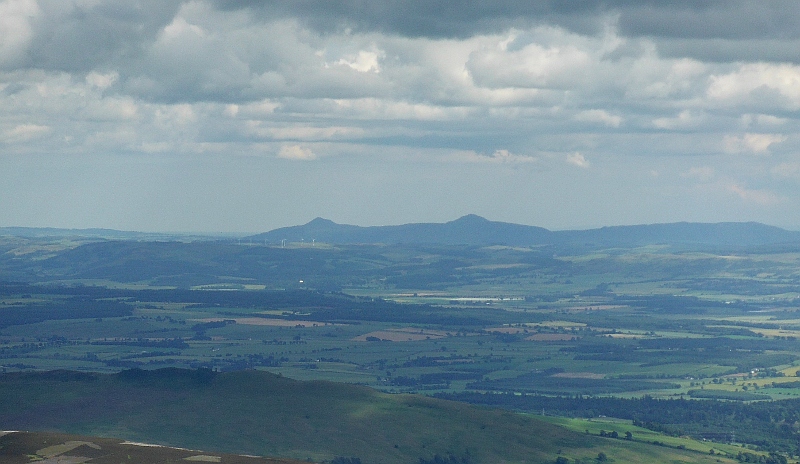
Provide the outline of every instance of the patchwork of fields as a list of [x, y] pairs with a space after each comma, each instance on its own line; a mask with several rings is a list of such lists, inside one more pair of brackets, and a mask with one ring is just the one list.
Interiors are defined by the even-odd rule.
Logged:
[[[704, 422], [700, 428], [688, 418], [668, 418], [659, 408], [625, 419], [673, 434], [688, 430], [695, 438], [748, 444], [755, 449], [800, 455], [796, 399], [800, 402], [800, 266], [800, 251], [708, 251], [643, 248], [553, 254], [534, 249], [495, 247], [422, 247], [332, 246], [281, 248], [217, 245], [242, 257], [223, 274], [206, 255], [213, 246], [203, 242], [196, 251], [184, 244], [174, 250], [159, 245], [162, 265], [140, 258], [149, 251], [136, 250], [136, 259], [121, 253], [102, 282], [82, 247], [58, 249], [27, 243], [24, 256], [8, 252], [0, 266], [6, 283], [0, 284], [0, 365], [5, 373], [62, 369], [112, 373], [127, 369], [189, 368], [215, 371], [262, 370], [301, 380], [326, 380], [363, 385], [388, 393], [420, 393], [541, 413], [540, 398], [571, 400], [552, 409], [562, 415], [592, 417], [602, 407], [579, 402], [587, 398], [679, 400], [758, 408], [758, 404], [780, 399], [785, 411], [730, 439], [733, 420]], [[173, 261], [197, 261], [206, 274], [178, 271], [192, 268]], [[80, 264], [68, 265], [68, 253], [80, 255]]]

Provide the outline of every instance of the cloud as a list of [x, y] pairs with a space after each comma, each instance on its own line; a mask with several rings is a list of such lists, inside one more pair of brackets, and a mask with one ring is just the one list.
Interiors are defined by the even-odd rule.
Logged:
[[309, 141], [332, 140], [338, 140], [360, 138], [364, 136], [364, 130], [357, 127], [313, 127], [301, 125], [293, 125], [285, 127], [263, 127], [261, 121], [248, 121], [248, 126], [249, 132], [258, 137], [267, 139], [278, 140], [302, 140]]
[[710, 99], [727, 104], [747, 104], [755, 106], [774, 105], [793, 110], [800, 109], [800, 66], [788, 64], [756, 63], [742, 64], [736, 71], [725, 74], [711, 76], [707, 94]]
[[534, 43], [525, 46], [520, 50], [496, 49], [485, 49], [476, 51], [471, 54], [466, 65], [467, 70], [478, 85], [493, 88], [551, 88], [562, 89], [574, 87], [586, 77], [586, 71], [592, 60], [588, 53], [573, 45], [544, 47]]
[[23, 57], [33, 36], [32, 20], [41, 12], [35, 0], [5, 0], [0, 3], [0, 69], [7, 66], [12, 66]]
[[598, 123], [610, 127], [619, 127], [622, 122], [622, 117], [614, 115], [604, 110], [593, 109], [595, 110], [586, 110], [577, 114], [574, 119], [577, 121], [593, 123]]
[[331, 113], [354, 119], [385, 120], [445, 121], [456, 120], [465, 120], [475, 113], [475, 109], [468, 106], [445, 106], [419, 102], [399, 101], [386, 98], [352, 98], [350, 99], [335, 99], [330, 101], [331, 105], [326, 105], [326, 110]]
[[779, 134], [746, 133], [741, 137], [726, 135], [723, 142], [725, 150], [730, 153], [739, 153], [748, 152], [756, 154], [768, 154], [771, 145], [783, 142], [787, 140], [786, 136]]
[[762, 2], [757, 2], [746, 0], [713, 0], [702, 2], [681, 1], [671, 2], [633, 2], [617, 1], [608, 3], [617, 7], [620, 14], [619, 24], [622, 32], [631, 35], [645, 35], [657, 37], [707, 39], [715, 38], [736, 39], [751, 39], [773, 37], [798, 37], [798, 18], [786, 14], [794, 8], [792, 0], [773, 0]]
[[700, 167], [691, 167], [688, 171], [681, 173], [681, 177], [693, 179], [703, 182], [709, 182], [713, 180], [715, 176], [715, 168], [708, 166], [704, 166]]
[[688, 129], [696, 129], [701, 127], [706, 118], [704, 115], [694, 113], [689, 110], [684, 110], [674, 117], [664, 117], [655, 119], [652, 123], [656, 128], [669, 130]]
[[[0, 163], [22, 153], [33, 155], [98, 153], [97, 157], [157, 158], [165, 164], [200, 154], [233, 163], [243, 159], [325, 159], [326, 166], [358, 173], [368, 163], [385, 163], [387, 182], [404, 183], [402, 173], [411, 166], [462, 163], [458, 170], [513, 176], [540, 175], [534, 168], [556, 162], [591, 169], [591, 161], [602, 159], [604, 176], [620, 172], [620, 189], [643, 178], [666, 199], [676, 187], [669, 182], [696, 183], [721, 197], [758, 199], [758, 187], [771, 180], [776, 198], [795, 198], [793, 155], [800, 152], [800, 20], [793, 2], [732, 0], [649, 2], [610, 0], [599, 2], [534, 2], [471, 0], [432, 2], [425, 0], [336, 0], [328, 2], [225, 0], [77, 0], [0, 0], [0, 140], [7, 146]], [[541, 189], [569, 184], [569, 170], [551, 169], [552, 177], [519, 184], [519, 188]], [[304, 182], [298, 171], [312, 164], [282, 164], [293, 181]], [[618, 188], [586, 183], [584, 191]], [[269, 157], [245, 157], [244, 153], [271, 153]], [[721, 152], [769, 156], [721, 156]]]
[[101, 90], [103, 90], [108, 88], [112, 85], [119, 79], [119, 74], [116, 72], [111, 72], [103, 74], [93, 71], [86, 75], [86, 83]]
[[171, 22], [182, 2], [178, 0], [141, 0], [118, 2], [102, 0], [66, 2], [55, 0], [44, 0], [39, 2], [40, 11], [31, 23], [32, 36], [22, 59], [17, 61], [19, 65], [53, 71], [86, 72], [99, 68], [122, 66], [126, 63], [136, 61], [142, 51], [156, 36], [162, 28]]
[[591, 35], [602, 32], [606, 17], [616, 17], [620, 31], [627, 36], [640, 37], [707, 39], [711, 38], [742, 39], [798, 37], [797, 16], [788, 13], [796, 7], [792, 0], [771, 0], [763, 3], [746, 0], [714, 0], [702, 2], [681, 1], [669, 2], [632, 2], [628, 0], [609, 0], [601, 2], [521, 2], [513, 0], [454, 0], [446, 2], [432, 2], [425, 0], [385, 0], [366, 2], [355, 0], [340, 0], [320, 3], [283, 0], [266, 2], [255, 0], [216, 0], [216, 7], [228, 11], [247, 11], [264, 19], [294, 17], [302, 18], [306, 26], [329, 33], [346, 29], [364, 33], [376, 32], [418, 38], [464, 38], [482, 34], [491, 34], [512, 28], [527, 28], [543, 24], [555, 25], [574, 32]]
[[338, 60], [335, 64], [346, 66], [363, 73], [370, 72], [379, 73], [380, 71], [379, 59], [386, 55], [381, 51], [365, 51], [361, 50], [355, 55], [349, 55]]
[[590, 163], [585, 157], [584, 155], [578, 152], [567, 155], [566, 159], [567, 163], [580, 168], [586, 169], [590, 167]]
[[476, 163], [509, 164], [522, 164], [537, 163], [539, 159], [532, 156], [514, 154], [504, 149], [494, 150], [493, 154], [486, 155], [470, 151], [466, 152], [454, 153], [450, 159], [461, 162]]
[[47, 126], [34, 124], [20, 124], [4, 132], [0, 141], [8, 144], [28, 142], [29, 141], [40, 138], [51, 132], [51, 128]]
[[696, 60], [713, 63], [753, 62], [800, 63], [800, 39], [786, 35], [782, 37], [774, 36], [751, 38], [727, 38], [711, 37], [707, 38], [681, 37], [662, 38], [657, 41], [660, 54], [665, 57], [691, 57]]
[[376, 32], [415, 38], [466, 38], [477, 34], [494, 33], [512, 27], [520, 27], [554, 21], [581, 30], [596, 30], [598, 26], [595, 17], [604, 11], [602, 4], [547, 2], [522, 2], [507, 0], [488, 2], [477, 0], [459, 0], [444, 2], [432, 2], [424, 0], [386, 0], [367, 2], [355, 0], [342, 0], [319, 3], [311, 3], [282, 0], [267, 2], [247, 0], [218, 0], [214, 3], [221, 9], [231, 11], [247, 10], [264, 19], [294, 17], [302, 18], [306, 26], [325, 33], [348, 29], [361, 33]]
[[280, 148], [277, 156], [283, 159], [294, 160], [309, 161], [317, 159], [317, 155], [308, 148], [297, 145], [285, 145]]
[[782, 178], [789, 178], [800, 179], [800, 162], [794, 161], [781, 163], [773, 167], [770, 171], [775, 177]]
[[752, 114], [748, 113], [741, 116], [741, 123], [743, 127], [762, 126], [779, 126], [787, 123], [787, 119], [785, 118], [764, 114]]
[[732, 184], [727, 186], [727, 190], [741, 199], [746, 202], [764, 206], [779, 203], [780, 199], [775, 193], [768, 190], [750, 189], [743, 187], [738, 184]]

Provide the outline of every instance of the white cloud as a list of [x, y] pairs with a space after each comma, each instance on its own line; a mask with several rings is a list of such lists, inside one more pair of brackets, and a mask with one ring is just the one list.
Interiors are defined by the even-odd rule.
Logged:
[[713, 180], [715, 176], [715, 168], [708, 166], [704, 166], [700, 167], [691, 167], [688, 171], [681, 173], [681, 177], [695, 179], [702, 182], [709, 182]]
[[5, 143], [22, 143], [43, 137], [51, 131], [51, 128], [47, 126], [34, 124], [20, 124], [4, 132], [2, 137], [0, 140]]
[[264, 99], [264, 100], [243, 105], [228, 105], [227, 111], [229, 115], [234, 116], [241, 115], [254, 118], [263, 117], [271, 117], [277, 109], [281, 107], [281, 104], [275, 101], [268, 99]]
[[179, 104], [161, 107], [155, 111], [155, 116], [156, 122], [160, 125], [172, 125], [185, 126], [193, 123], [197, 121], [198, 117], [194, 107], [189, 104]]
[[781, 178], [789, 178], [800, 179], [800, 162], [796, 161], [788, 162], [781, 163], [773, 167], [770, 172], [775, 176]]
[[235, 104], [227, 104], [223, 112], [226, 116], [233, 118], [237, 117], [239, 113], [240, 107], [239, 105]]
[[181, 16], [177, 16], [172, 23], [166, 26], [163, 30], [161, 39], [167, 41], [171, 41], [179, 39], [183, 37], [192, 37], [203, 38], [207, 36], [207, 34], [199, 25], [188, 23], [186, 19]]
[[622, 122], [622, 117], [610, 113], [604, 110], [592, 109], [594, 110], [586, 110], [577, 114], [574, 119], [578, 121], [602, 124], [609, 127], [619, 127]]
[[475, 112], [474, 108], [463, 106], [448, 107], [423, 103], [415, 103], [378, 98], [357, 98], [353, 99], [333, 99], [334, 107], [329, 110], [345, 117], [357, 119], [408, 120], [434, 121], [463, 120], [467, 118]]
[[760, 189], [749, 189], [738, 184], [732, 184], [727, 186], [729, 192], [737, 196], [742, 200], [746, 202], [764, 206], [773, 205], [780, 202], [780, 198], [772, 191]]
[[628, 63], [620, 62], [613, 70], [612, 78], [622, 86], [627, 98], [645, 101], [651, 101], [678, 99], [691, 101], [703, 88], [708, 70], [708, 66], [695, 60], [683, 58], [677, 59], [666, 59], [659, 56], [654, 44], [645, 41], [641, 44], [644, 50], [642, 54]]
[[170, 142], [144, 142], [140, 145], [140, 149], [145, 153], [165, 153], [175, 151], [175, 145]]
[[652, 123], [656, 128], [669, 130], [688, 129], [699, 129], [706, 120], [706, 116], [704, 115], [694, 113], [689, 110], [684, 110], [674, 117], [664, 117], [654, 119]]
[[584, 155], [578, 152], [567, 155], [566, 160], [569, 164], [576, 166], [580, 168], [586, 169], [590, 167], [590, 162], [586, 159]]
[[788, 120], [784, 118], [766, 114], [754, 114], [748, 113], [741, 116], [741, 126], [747, 128], [754, 126], [778, 126], [786, 124]]
[[308, 161], [317, 159], [317, 155], [310, 149], [299, 145], [283, 145], [278, 152], [278, 157], [283, 159], [294, 160]]
[[247, 128], [248, 132], [258, 137], [277, 140], [304, 140], [308, 141], [321, 140], [330, 140], [356, 138], [363, 137], [365, 133], [364, 129], [357, 127], [343, 127], [339, 126], [327, 127], [318, 127], [298, 125], [283, 127], [264, 127], [262, 121], [251, 120], [247, 122]]
[[88, 100], [85, 107], [79, 114], [87, 119], [98, 121], [131, 121], [139, 118], [139, 106], [135, 100], [128, 98], [110, 97], [97, 100]]
[[370, 72], [379, 73], [380, 71], [379, 58], [383, 57], [385, 53], [381, 51], [365, 51], [361, 50], [355, 55], [349, 55], [338, 60], [336, 64], [347, 66], [359, 72], [365, 73]]
[[784, 108], [796, 109], [800, 108], [800, 66], [788, 64], [756, 63], [748, 63], [740, 66], [736, 71], [720, 75], [710, 75], [707, 93], [709, 98], [730, 104], [745, 103], [764, 104], [765, 100], [768, 105], [780, 104]]
[[756, 154], [768, 154], [771, 145], [783, 142], [787, 140], [786, 136], [778, 134], [747, 133], [740, 137], [736, 136], [725, 136], [723, 143], [725, 151], [731, 153], [739, 153], [748, 152]]
[[452, 153], [449, 158], [455, 161], [473, 163], [513, 164], [520, 164], [537, 163], [539, 159], [532, 156], [514, 154], [504, 149], [495, 150], [491, 155], [486, 155], [472, 151]]
[[[133, 128], [120, 127], [107, 131], [102, 131], [94, 132], [88, 135], [85, 140], [85, 146], [96, 150], [100, 149], [105, 150], [119, 149], [121, 147], [124, 149], [136, 149], [140, 136]], [[150, 152], [163, 151], [161, 150], [154, 150], [150, 144], [145, 143], [141, 147], [143, 151]], [[164, 145], [173, 149], [173, 144], [168, 142]]]
[[40, 13], [36, 0], [5, 0], [0, 3], [0, 68], [4, 65], [10, 65], [21, 59], [26, 52], [33, 35], [31, 20]]
[[516, 87], [521, 88], [545, 88], [564, 89], [573, 87], [586, 78], [586, 72], [592, 60], [586, 51], [572, 45], [546, 47], [533, 43], [515, 51], [509, 51], [503, 46], [477, 50], [471, 54], [466, 66], [477, 85], [492, 88]]
[[108, 88], [112, 85], [119, 79], [119, 72], [113, 72], [102, 74], [94, 71], [86, 75], [86, 83], [101, 90], [103, 90]]

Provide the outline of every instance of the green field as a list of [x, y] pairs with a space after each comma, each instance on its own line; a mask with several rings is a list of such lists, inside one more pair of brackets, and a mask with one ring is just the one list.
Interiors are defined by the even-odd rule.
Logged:
[[[712, 440], [720, 450], [735, 428], [737, 441], [759, 450], [800, 457], [799, 408], [800, 335], [800, 250], [735, 250], [703, 251], [658, 247], [553, 253], [533, 248], [445, 246], [332, 246], [281, 248], [219, 244], [100, 244], [102, 255], [80, 243], [51, 246], [44, 243], [7, 244], [0, 266], [0, 364], [4, 373], [60, 369], [112, 373], [127, 369], [202, 368], [218, 372], [265, 371], [300, 380], [325, 380], [367, 386], [382, 392], [439, 395], [481, 403], [490, 397], [474, 397], [470, 394], [527, 395], [525, 404], [493, 399], [487, 404], [536, 413], [531, 397], [555, 398], [561, 415], [596, 419], [600, 412], [578, 398], [683, 399], [714, 405], [708, 419], [668, 417], [660, 406], [639, 416], [625, 408], [625, 420], [638, 420], [648, 428]], [[721, 413], [735, 406], [759, 423], [749, 423]], [[765, 416], [757, 413], [774, 403], [774, 411]]]

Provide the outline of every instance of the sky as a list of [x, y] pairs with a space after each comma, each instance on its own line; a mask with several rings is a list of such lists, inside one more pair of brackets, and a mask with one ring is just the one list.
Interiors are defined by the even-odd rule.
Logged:
[[450, 221], [466, 214], [559, 230], [648, 223], [756, 221], [800, 231], [800, 9], [795, 1], [697, 0], [520, 1], [500, 0], [256, 0], [0, 0], [0, 226], [100, 228], [160, 232], [259, 232], [307, 222], [316, 217], [361, 226]]

